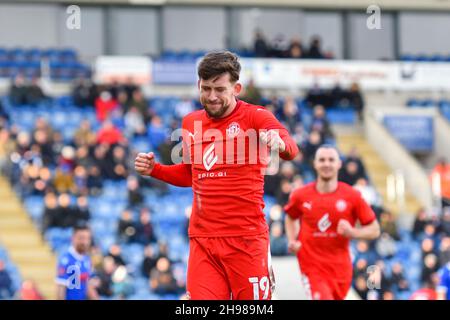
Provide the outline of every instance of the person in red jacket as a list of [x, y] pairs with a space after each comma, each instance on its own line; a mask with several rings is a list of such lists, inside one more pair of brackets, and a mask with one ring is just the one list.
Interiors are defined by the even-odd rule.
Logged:
[[135, 161], [135, 168], [138, 173], [156, 178], [177, 186], [193, 187], [193, 205], [189, 228], [190, 248], [187, 277], [187, 297], [193, 299], [270, 299], [274, 282], [271, 265], [268, 228], [263, 211], [264, 206], [263, 197], [264, 173], [267, 166], [269, 152], [286, 160], [294, 159], [299, 149], [286, 130], [271, 112], [260, 106], [252, 105], [237, 99], [242, 87], [238, 81], [241, 67], [237, 56], [230, 51], [210, 52], [203, 57], [198, 67], [200, 101], [204, 110], [195, 111], [185, 116], [182, 121], [183, 153], [183, 161], [179, 164], [168, 166], [155, 163], [154, 153], [139, 153]]
[[106, 120], [111, 112], [117, 108], [118, 108], [118, 102], [114, 99], [112, 98], [111, 93], [107, 91], [103, 91], [100, 95], [95, 101], [95, 106], [97, 119], [100, 123]]
[[[317, 180], [293, 191], [284, 209], [287, 214], [285, 224], [289, 250], [297, 255], [303, 282], [308, 298], [318, 300], [344, 300], [351, 286], [353, 270], [350, 252], [350, 239], [364, 239], [369, 240], [377, 238], [380, 233], [380, 226], [373, 211], [361, 196], [360, 192], [345, 183], [338, 181], [338, 172], [341, 167], [341, 161], [337, 150], [333, 146], [323, 145], [315, 152], [314, 167], [317, 173]], [[360, 223], [361, 227], [355, 227], [356, 222]]]
[[97, 142], [101, 144], [106, 144], [111, 145], [116, 144], [123, 140], [124, 138], [122, 133], [119, 129], [115, 127], [111, 121], [107, 120], [103, 123], [103, 124], [101, 128], [97, 133]]

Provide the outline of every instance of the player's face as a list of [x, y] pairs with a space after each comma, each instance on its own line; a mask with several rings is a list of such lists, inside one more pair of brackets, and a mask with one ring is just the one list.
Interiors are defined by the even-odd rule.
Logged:
[[200, 94], [200, 102], [210, 117], [217, 118], [221, 118], [235, 102], [235, 98], [239, 93], [241, 89], [241, 84], [230, 82], [230, 74], [226, 73], [218, 77], [207, 80], [200, 79], [198, 83]]
[[83, 254], [87, 253], [90, 247], [91, 243], [91, 234], [89, 230], [78, 230], [73, 236], [73, 245], [78, 253]]
[[319, 148], [316, 154], [314, 161], [314, 167], [317, 173], [319, 179], [326, 181], [337, 179], [338, 172], [342, 165], [340, 160], [339, 155], [335, 149], [329, 148]]

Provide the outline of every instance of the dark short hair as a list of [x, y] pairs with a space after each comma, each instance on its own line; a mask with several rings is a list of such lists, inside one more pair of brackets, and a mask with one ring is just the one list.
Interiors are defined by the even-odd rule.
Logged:
[[79, 231], [90, 231], [90, 228], [88, 224], [84, 222], [78, 222], [73, 228], [73, 234], [74, 234]]
[[239, 80], [241, 66], [239, 61], [239, 57], [235, 54], [229, 51], [212, 51], [214, 52], [207, 53], [201, 60], [198, 66], [198, 75], [200, 79], [207, 80], [213, 79], [218, 77], [223, 74], [228, 73], [230, 77], [231, 82], [235, 82]]

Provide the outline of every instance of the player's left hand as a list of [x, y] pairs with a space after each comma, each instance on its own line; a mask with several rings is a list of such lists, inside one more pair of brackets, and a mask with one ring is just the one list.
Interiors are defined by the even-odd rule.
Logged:
[[270, 149], [277, 150], [280, 152], [284, 152], [286, 148], [284, 141], [282, 140], [277, 131], [278, 130], [269, 130], [266, 132], [260, 132], [259, 136], [261, 141], [269, 147]]
[[346, 220], [344, 219], [340, 219], [338, 223], [337, 230], [337, 232], [338, 234], [348, 238], [353, 238], [354, 231], [354, 227]]

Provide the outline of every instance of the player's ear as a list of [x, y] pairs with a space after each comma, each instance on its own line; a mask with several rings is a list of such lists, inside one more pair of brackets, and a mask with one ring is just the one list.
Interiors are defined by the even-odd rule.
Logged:
[[200, 85], [201, 79], [199, 79], [197, 83], [198, 87], [198, 89], [200, 89]]
[[338, 161], [338, 170], [340, 170], [342, 166], [342, 161], [340, 158]]
[[237, 96], [239, 95], [242, 89], [242, 84], [238, 82], [237, 81], [234, 85], [234, 95]]

